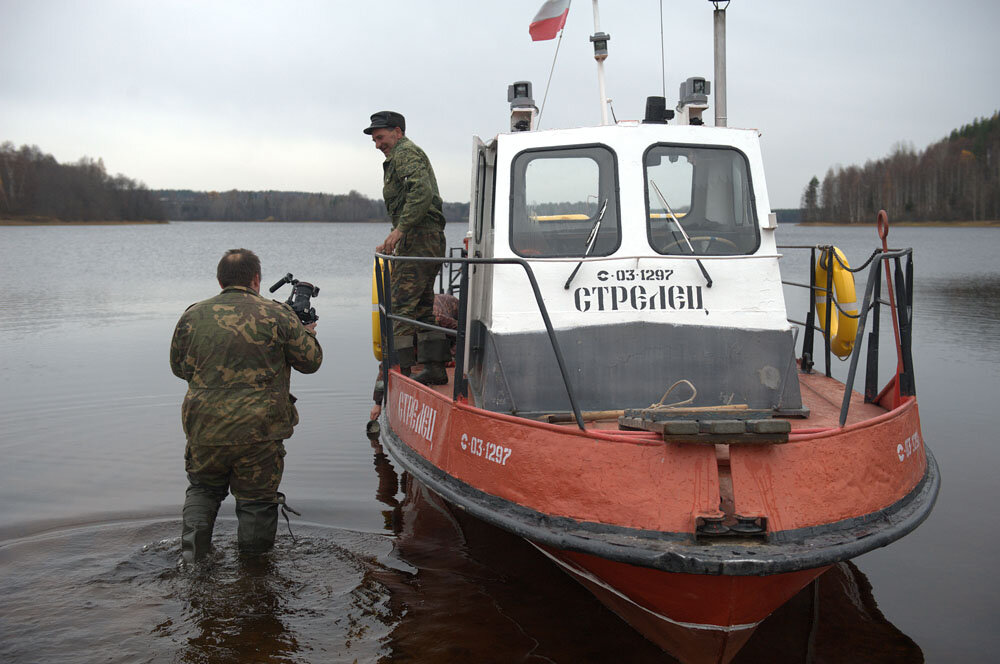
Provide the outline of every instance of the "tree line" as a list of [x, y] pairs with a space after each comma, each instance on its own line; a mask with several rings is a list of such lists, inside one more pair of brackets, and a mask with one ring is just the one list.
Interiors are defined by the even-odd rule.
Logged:
[[[389, 221], [385, 206], [381, 199], [371, 199], [354, 190], [346, 194], [330, 194], [277, 191], [247, 191], [205, 192], [186, 190], [159, 190], [154, 192], [164, 206], [168, 219], [180, 221], [297, 221], [364, 222]], [[468, 203], [445, 203], [442, 208], [448, 222], [468, 222]]]
[[0, 143], [0, 218], [41, 218], [68, 221], [162, 221], [166, 219], [162, 205], [144, 184], [121, 175], [109, 176], [102, 161], [84, 157], [72, 164], [59, 164], [52, 155], [43, 153], [37, 146], [23, 146], [18, 149], [10, 141]]
[[[60, 164], [52, 155], [44, 153], [36, 146], [15, 147], [10, 141], [0, 143], [0, 219], [79, 221], [202, 221], [315, 221], [350, 222], [388, 221], [383, 200], [369, 198], [356, 191], [341, 195], [282, 191], [248, 191], [206, 192], [186, 190], [150, 190], [143, 184], [120, 174], [113, 176], [108, 175], [102, 160], [85, 157], [74, 163]], [[443, 211], [448, 222], [468, 222], [469, 204], [444, 202]]]
[[898, 143], [887, 158], [866, 162], [864, 166], [834, 167], [828, 170], [821, 182], [815, 175], [806, 186], [801, 200], [802, 220], [848, 223], [872, 223], [880, 209], [885, 209], [892, 221], [969, 221], [1000, 220], [1000, 111], [952, 131], [948, 137], [919, 152], [910, 145]]

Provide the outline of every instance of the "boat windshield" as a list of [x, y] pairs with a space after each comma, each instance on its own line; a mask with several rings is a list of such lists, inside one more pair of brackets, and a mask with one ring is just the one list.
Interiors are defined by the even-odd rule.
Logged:
[[759, 245], [759, 234], [752, 189], [745, 155], [733, 148], [671, 145], [660, 144], [649, 148], [644, 159], [646, 186], [647, 231], [652, 248], [661, 254], [714, 255], [740, 255], [753, 253]]
[[528, 150], [517, 155], [513, 161], [510, 242], [515, 253], [527, 257], [565, 257], [608, 256], [620, 246], [620, 230], [617, 193], [617, 173], [615, 155], [609, 148], [598, 144], [554, 149]]

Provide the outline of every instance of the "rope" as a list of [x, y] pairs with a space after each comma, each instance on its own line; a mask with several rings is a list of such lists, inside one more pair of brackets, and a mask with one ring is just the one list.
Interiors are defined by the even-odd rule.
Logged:
[[881, 249], [875, 249], [870, 257], [862, 264], [853, 268], [850, 267], [844, 263], [836, 252], [832, 252], [832, 247], [822, 245], [818, 245], [814, 248], [820, 249], [824, 253], [830, 251], [840, 266], [848, 272], [855, 273], [859, 272], [868, 267], [872, 262], [882, 251]]
[[286, 504], [286, 498], [284, 494], [280, 492], [277, 492], [277, 503], [280, 505], [282, 514], [284, 516], [288, 530], [293, 542], [297, 541], [290, 527], [290, 519], [288, 515], [288, 511], [298, 516], [302, 514]]
[[[697, 395], [697, 390], [693, 384], [687, 379], [680, 379], [670, 386], [659, 401], [650, 405], [649, 409], [654, 410], [673, 409], [687, 405], [693, 402]], [[667, 397], [676, 387], [682, 383], [687, 385], [690, 389], [692, 393], [688, 399], [669, 404], [663, 403]]]

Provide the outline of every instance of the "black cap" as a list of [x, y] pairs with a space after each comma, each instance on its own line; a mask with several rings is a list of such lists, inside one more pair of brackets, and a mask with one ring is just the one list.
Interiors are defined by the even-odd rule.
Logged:
[[382, 128], [392, 128], [399, 127], [405, 133], [405, 117], [399, 113], [392, 111], [380, 111], [371, 115], [371, 125], [362, 131], [366, 134], [371, 135], [374, 130]]

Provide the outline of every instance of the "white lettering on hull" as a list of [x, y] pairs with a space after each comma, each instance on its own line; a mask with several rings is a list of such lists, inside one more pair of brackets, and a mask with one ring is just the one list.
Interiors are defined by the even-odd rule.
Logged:
[[397, 402], [397, 416], [402, 425], [432, 444], [436, 424], [437, 410], [426, 404], [422, 404], [418, 399], [408, 393], [400, 393]]
[[908, 458], [921, 447], [921, 437], [919, 431], [906, 438], [904, 442], [897, 445], [896, 451], [900, 462], [904, 462]]
[[479, 457], [502, 466], [506, 466], [508, 460], [512, 454], [512, 450], [508, 447], [492, 442], [483, 440], [482, 438], [463, 433], [459, 442], [461, 449], [474, 456]]

